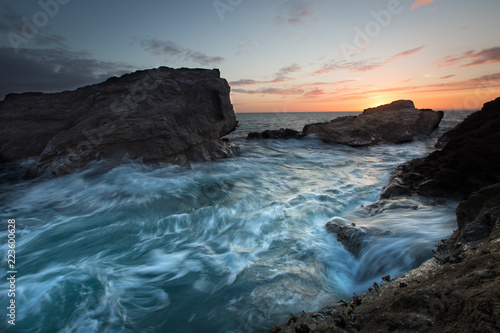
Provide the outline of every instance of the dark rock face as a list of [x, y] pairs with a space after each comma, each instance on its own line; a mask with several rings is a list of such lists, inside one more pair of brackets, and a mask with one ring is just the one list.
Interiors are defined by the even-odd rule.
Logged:
[[456, 210], [458, 228], [449, 239], [443, 240], [439, 243], [435, 258], [441, 263], [457, 263], [462, 261], [467, 254], [466, 247], [476, 242], [486, 239], [496, 230], [500, 230], [500, 183], [486, 187], [470, 195], [468, 199], [461, 202]]
[[500, 182], [500, 97], [494, 101], [485, 104], [482, 110], [471, 115], [453, 129], [442, 136], [441, 143], [447, 142], [441, 151], [436, 151], [427, 157], [410, 161], [398, 167], [391, 182], [381, 195], [381, 198], [388, 198], [400, 196], [406, 196], [414, 193], [430, 197], [447, 197], [463, 200], [471, 193], [477, 191], [486, 186]]
[[402, 100], [374, 108], [366, 109], [361, 115], [354, 117], [343, 117], [337, 118], [328, 123], [320, 123], [305, 126], [303, 130], [304, 134], [309, 135], [316, 135], [325, 142], [343, 144], [351, 146], [366, 146], [385, 142], [392, 143], [400, 143], [411, 142], [415, 137], [427, 134], [437, 128], [444, 114], [442, 111], [437, 112], [425, 109], [420, 110], [415, 108], [412, 101]]
[[52, 175], [57, 176], [69, 173], [97, 160], [108, 160], [139, 159], [146, 163], [172, 163], [181, 165], [191, 162], [204, 161], [231, 156], [237, 149], [230, 141], [221, 138], [234, 130], [237, 122], [229, 96], [230, 88], [226, 80], [220, 78], [219, 70], [189, 69], [174, 69], [162, 67], [157, 69], [141, 71], [109, 79], [105, 82], [71, 91], [51, 94], [36, 93], [14, 94], [8, 95], [0, 104], [0, 130], [2, 137], [0, 148], [0, 162], [11, 162], [30, 157], [36, 158], [29, 171], [30, 176]]
[[263, 132], [259, 133], [260, 132], [252, 132], [248, 134], [247, 139], [247, 140], [254, 139], [283, 139], [287, 140], [292, 139], [302, 139], [304, 135], [301, 133], [295, 130], [291, 129], [282, 129], [284, 128], [277, 130], [267, 130]]

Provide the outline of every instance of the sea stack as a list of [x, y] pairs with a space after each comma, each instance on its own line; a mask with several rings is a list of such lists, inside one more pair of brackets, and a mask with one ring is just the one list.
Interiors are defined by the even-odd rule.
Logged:
[[182, 165], [192, 162], [207, 161], [231, 156], [238, 150], [230, 141], [222, 138], [235, 129], [237, 122], [229, 96], [230, 88], [226, 80], [221, 78], [219, 70], [193, 69], [176, 69], [162, 67], [111, 78], [102, 83], [59, 93], [28, 93], [7, 95], [4, 101], [0, 102], [0, 130], [3, 134], [0, 146], [0, 162], [14, 162], [30, 158], [35, 158], [28, 172], [29, 176], [60, 176], [85, 167], [91, 162], [99, 160], [108, 160], [119, 163], [124, 161], [137, 160], [147, 163], [170, 163]]

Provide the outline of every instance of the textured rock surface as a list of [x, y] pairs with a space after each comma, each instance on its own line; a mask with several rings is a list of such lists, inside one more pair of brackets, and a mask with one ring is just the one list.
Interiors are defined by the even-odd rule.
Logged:
[[284, 128], [277, 130], [267, 130], [263, 132], [259, 133], [260, 132], [252, 132], [248, 134], [247, 138], [248, 140], [253, 139], [286, 139], [284, 140], [293, 139], [301, 139], [304, 135], [301, 133], [295, 130], [291, 129], [282, 129]]
[[230, 88], [226, 80], [220, 78], [219, 70], [189, 69], [174, 69], [163, 67], [157, 69], [140, 71], [117, 78], [111, 78], [104, 82], [72, 91], [50, 94], [37, 93], [9, 94], [0, 104], [0, 130], [2, 137], [0, 148], [0, 162], [11, 162], [30, 157], [36, 158], [29, 171], [30, 176], [67, 174], [96, 160], [111, 160], [138, 159], [148, 163], [173, 163], [182, 165], [191, 162], [204, 161], [231, 156], [237, 150], [229, 141], [220, 139], [235, 129], [237, 121], [229, 97]]
[[321, 123], [308, 125], [304, 127], [303, 132], [306, 135], [315, 135], [326, 142], [342, 144], [353, 146], [366, 146], [385, 142], [394, 143], [403, 143], [412, 141], [415, 137], [427, 134], [437, 128], [443, 116], [442, 110], [438, 112], [425, 109], [420, 110], [415, 108], [412, 101], [402, 100], [374, 108], [367, 109], [361, 115], [357, 116], [340, 117], [335, 119], [328, 123]]
[[500, 182], [500, 97], [494, 101], [485, 104], [482, 110], [471, 115], [453, 129], [443, 135], [440, 141], [440, 145], [446, 143], [443, 149], [435, 152], [424, 158], [412, 160], [398, 167], [391, 182], [381, 195], [382, 199], [400, 196], [407, 196], [414, 193], [425, 196], [434, 197], [448, 197], [463, 200], [471, 193], [489, 185]]
[[500, 185], [498, 181], [499, 137], [500, 129], [498, 118], [500, 99], [485, 104], [483, 110], [472, 115], [454, 129], [443, 136], [442, 142], [448, 142], [442, 151], [435, 152], [426, 158], [408, 163], [398, 168], [398, 174], [384, 194], [393, 199], [384, 199], [366, 208], [376, 213], [389, 209], [401, 200], [412, 209], [411, 200], [402, 197], [418, 194], [456, 198], [466, 198], [456, 209], [458, 228], [450, 238], [441, 241], [433, 258], [418, 268], [387, 282], [379, 281], [375, 288], [360, 296], [354, 296], [352, 300], [341, 300], [322, 310], [291, 318], [286, 325], [282, 325], [280, 332], [476, 332], [500, 332]]

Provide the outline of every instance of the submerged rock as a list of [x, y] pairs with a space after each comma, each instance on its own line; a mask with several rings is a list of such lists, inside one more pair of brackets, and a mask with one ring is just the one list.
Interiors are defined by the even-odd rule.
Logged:
[[29, 171], [30, 176], [52, 175], [57, 176], [67, 174], [84, 167], [95, 160], [111, 160], [118, 162], [125, 160], [139, 160], [146, 163], [172, 163], [182, 165], [192, 162], [205, 161], [232, 156], [237, 148], [228, 140], [220, 139], [235, 129], [237, 122], [229, 96], [230, 88], [226, 80], [221, 78], [218, 70], [192, 69], [176, 69], [161, 67], [157, 69], [140, 71], [117, 78], [113, 77], [102, 83], [59, 93], [37, 93], [9, 94], [0, 104], [0, 131], [3, 135], [0, 147], [0, 162], [11, 162], [32, 157], [36, 158]]
[[366, 146], [385, 142], [392, 143], [400, 143], [411, 142], [415, 137], [428, 134], [437, 128], [444, 114], [442, 111], [435, 111], [427, 109], [416, 109], [412, 101], [402, 100], [374, 108], [366, 109], [361, 115], [357, 116], [340, 117], [335, 119], [328, 123], [321, 123], [308, 125], [304, 127], [303, 132], [306, 135], [316, 135], [325, 142], [343, 144], [351, 146]]

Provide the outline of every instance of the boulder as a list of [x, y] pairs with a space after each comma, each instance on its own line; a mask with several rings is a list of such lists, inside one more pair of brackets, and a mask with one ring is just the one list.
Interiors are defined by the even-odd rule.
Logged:
[[59, 93], [37, 93], [9, 94], [0, 104], [0, 130], [3, 135], [0, 144], [0, 162], [13, 162], [28, 158], [35, 158], [28, 172], [33, 177], [45, 175], [59, 176], [87, 166], [90, 162], [98, 160], [112, 160], [118, 162], [129, 160], [139, 160], [146, 163], [172, 163], [182, 165], [192, 162], [205, 161], [231, 156], [238, 150], [230, 141], [221, 138], [234, 130], [237, 122], [229, 96], [230, 88], [226, 80], [221, 78], [219, 70], [193, 69], [176, 69], [161, 67], [157, 69], [140, 71], [117, 78], [113, 77], [102, 83]]
[[277, 130], [266, 130], [263, 132], [252, 132], [248, 134], [247, 139], [247, 140], [254, 139], [283, 139], [287, 140], [292, 139], [301, 139], [304, 135], [301, 133], [295, 130], [291, 129], [282, 129], [284, 128]]
[[337, 118], [328, 123], [321, 123], [306, 125], [303, 130], [304, 135], [315, 135], [326, 142], [332, 143], [343, 144], [351, 146], [367, 146], [385, 142], [392, 143], [400, 143], [411, 142], [415, 137], [428, 134], [437, 128], [444, 114], [442, 111], [435, 111], [427, 109], [416, 109], [412, 101], [402, 100], [374, 108], [366, 109], [360, 116], [350, 116]]
[[392, 180], [382, 193], [380, 198], [389, 198], [417, 194], [429, 197], [445, 197], [460, 200], [466, 199], [470, 193], [477, 191], [484, 187], [500, 182], [500, 97], [493, 101], [485, 104], [482, 110], [472, 114], [453, 129], [443, 135], [439, 142], [443, 148], [432, 153], [427, 157], [413, 160], [401, 165], [395, 170]]

